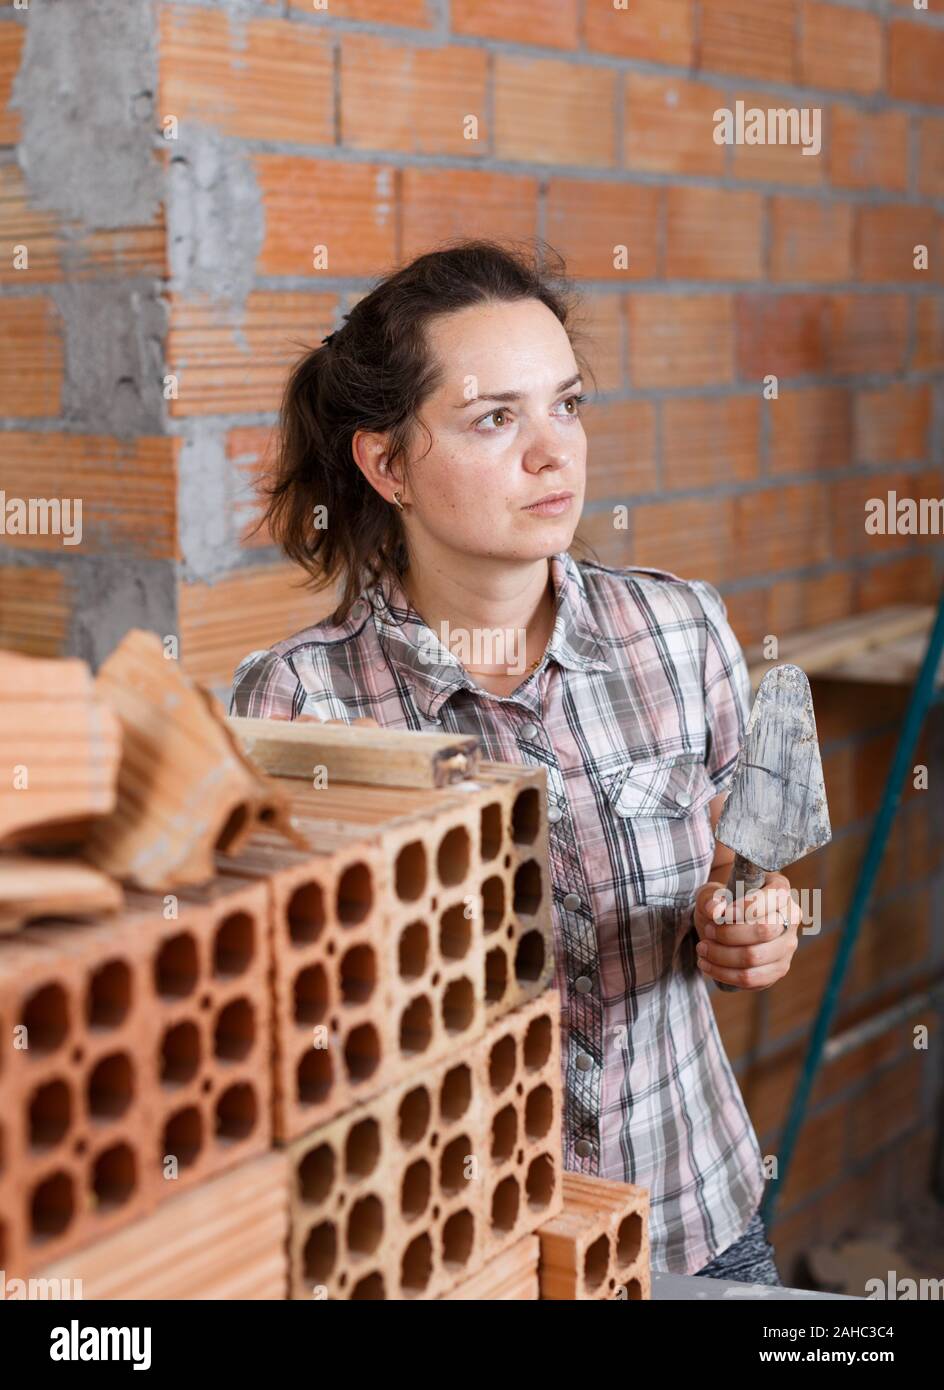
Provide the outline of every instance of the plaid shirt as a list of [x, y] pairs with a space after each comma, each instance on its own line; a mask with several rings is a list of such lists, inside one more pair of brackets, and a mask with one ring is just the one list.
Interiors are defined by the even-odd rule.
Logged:
[[508, 697], [483, 691], [413, 609], [399, 585], [384, 581], [366, 590], [345, 623], [322, 622], [242, 661], [235, 673], [231, 713], [253, 717], [351, 719], [365, 715], [390, 728], [477, 734], [485, 758], [542, 766], [547, 772], [557, 987], [561, 993], [565, 1167], [649, 1188], [652, 1264], [673, 1272], [692, 1274], [741, 1235], [758, 1207], [764, 1186], [760, 1149], [716, 1024], [706, 981], [695, 966], [694, 894], [708, 877], [715, 847], [708, 802], [729, 787], [750, 708], [751, 689], [746, 664], [716, 587], [659, 570], [578, 563], [565, 551], [550, 558], [557, 612], [553, 634], [539, 667]]

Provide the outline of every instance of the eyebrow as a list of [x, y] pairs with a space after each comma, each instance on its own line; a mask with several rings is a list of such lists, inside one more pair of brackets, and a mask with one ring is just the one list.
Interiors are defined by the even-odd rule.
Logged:
[[[459, 405], [455, 406], [456, 409], [465, 409], [469, 406], [486, 401], [513, 402], [522, 399], [524, 393], [516, 391], [504, 391], [506, 392], [483, 393], [464, 401]], [[577, 374], [559, 384], [554, 392], [555, 396], [582, 381], [581, 372]]]

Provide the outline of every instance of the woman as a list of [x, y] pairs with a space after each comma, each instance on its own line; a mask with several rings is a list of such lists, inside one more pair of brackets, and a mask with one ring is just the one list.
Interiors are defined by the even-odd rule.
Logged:
[[721, 898], [732, 856], [712, 840], [749, 713], [750, 688], [744, 658], [715, 587], [666, 572], [577, 562], [569, 553], [585, 494], [586, 439], [580, 411], [585, 373], [574, 351], [570, 293], [526, 254], [476, 240], [424, 255], [378, 284], [291, 373], [281, 412], [278, 466], [266, 519], [284, 550], [322, 583], [339, 582], [340, 603], [329, 619], [244, 659], [234, 677], [232, 713], [257, 717], [371, 720], [391, 728], [476, 733], [486, 757], [542, 766], [547, 770], [556, 957], [565, 1069], [564, 1159], [567, 1168], [649, 1188], [651, 1253], [656, 1268], [779, 1284], [758, 1211], [764, 1178], [757, 1141], [715, 1024], [706, 980], [765, 990], [788, 971], [801, 917], [783, 875], [768, 875], [764, 900], [747, 899], [738, 913]]

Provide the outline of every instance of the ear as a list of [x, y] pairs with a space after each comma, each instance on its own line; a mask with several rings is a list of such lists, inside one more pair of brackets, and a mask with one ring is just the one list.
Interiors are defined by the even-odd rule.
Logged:
[[389, 503], [394, 504], [393, 494], [395, 490], [402, 487], [401, 471], [398, 466], [395, 470], [388, 465], [388, 440], [386, 434], [357, 430], [352, 441], [352, 454], [356, 464], [372, 487]]

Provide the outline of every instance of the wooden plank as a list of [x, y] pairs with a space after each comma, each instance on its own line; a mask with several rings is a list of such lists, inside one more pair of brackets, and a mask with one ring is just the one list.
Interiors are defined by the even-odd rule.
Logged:
[[[889, 644], [910, 636], [923, 636], [926, 641], [934, 615], [934, 606], [902, 604], [885, 607], [786, 635], [779, 640], [776, 662], [795, 663], [810, 676], [845, 678], [836, 675], [837, 670], [846, 662], [869, 650], [881, 651]], [[763, 657], [762, 645], [754, 644], [745, 651], [752, 683], [755, 688], [773, 663]]]
[[315, 768], [324, 767], [328, 784], [339, 782], [421, 789], [443, 787], [474, 775], [478, 765], [479, 747], [476, 736], [432, 734], [329, 724], [313, 720], [289, 721], [233, 717], [226, 721], [250, 758], [269, 775], [312, 780]]

